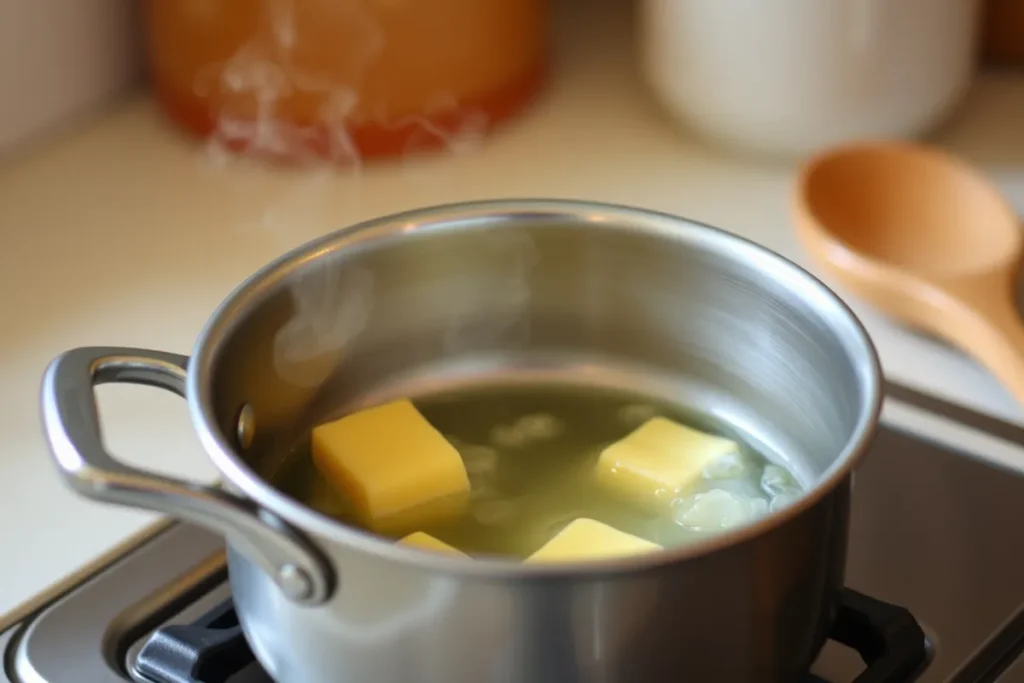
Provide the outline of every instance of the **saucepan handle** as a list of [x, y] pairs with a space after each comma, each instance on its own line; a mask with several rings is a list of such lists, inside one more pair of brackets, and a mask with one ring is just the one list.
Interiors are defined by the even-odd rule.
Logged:
[[202, 485], [135, 468], [115, 459], [103, 445], [93, 387], [107, 383], [123, 383], [153, 386], [184, 396], [188, 358], [182, 355], [132, 348], [94, 347], [74, 349], [56, 358], [47, 368], [42, 387], [42, 420], [48, 445], [65, 480], [80, 494], [96, 500], [160, 512], [210, 529], [230, 539], [232, 545], [267, 572], [290, 600], [307, 605], [320, 604], [329, 598], [335, 582], [329, 563], [305, 537], [282, 520], [248, 500], [214, 486]]

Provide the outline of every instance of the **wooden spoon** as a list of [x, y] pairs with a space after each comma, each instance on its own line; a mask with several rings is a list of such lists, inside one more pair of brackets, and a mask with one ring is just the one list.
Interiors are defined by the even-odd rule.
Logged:
[[902, 143], [861, 144], [830, 150], [811, 160], [800, 173], [792, 208], [799, 238], [817, 264], [843, 287], [886, 313], [945, 340], [978, 359], [1024, 404], [1024, 326], [1016, 305], [1016, 285], [1024, 250], [1018, 219], [1007, 201], [981, 174], [962, 161], [937, 149]]

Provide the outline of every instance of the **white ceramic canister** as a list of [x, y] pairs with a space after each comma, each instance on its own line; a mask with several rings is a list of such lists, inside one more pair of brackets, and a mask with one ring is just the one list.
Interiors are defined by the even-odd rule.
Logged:
[[918, 137], [942, 122], [966, 92], [975, 69], [979, 0], [641, 0], [640, 43], [643, 74], [668, 112], [702, 135], [730, 146], [773, 155], [803, 155], [825, 146], [861, 139]]

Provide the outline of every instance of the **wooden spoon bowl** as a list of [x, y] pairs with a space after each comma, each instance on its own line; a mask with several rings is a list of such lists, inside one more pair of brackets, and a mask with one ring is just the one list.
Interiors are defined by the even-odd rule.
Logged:
[[961, 160], [934, 148], [900, 143], [868, 143], [829, 150], [809, 161], [800, 172], [791, 208], [799, 240], [821, 270], [847, 290], [891, 316], [957, 346], [986, 366], [1024, 403], [1024, 327], [1015, 303], [1016, 284], [1024, 252], [1024, 243], [1015, 213], [999, 192], [980, 173]]

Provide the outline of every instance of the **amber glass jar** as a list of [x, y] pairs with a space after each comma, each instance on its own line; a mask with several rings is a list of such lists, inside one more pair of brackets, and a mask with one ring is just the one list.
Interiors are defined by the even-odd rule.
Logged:
[[147, 0], [146, 16], [150, 72], [156, 96], [171, 119], [202, 137], [216, 136], [225, 145], [263, 155], [291, 158], [318, 156], [344, 161], [402, 154], [441, 146], [461, 136], [478, 136], [525, 105], [541, 85], [546, 64], [547, 0]]

